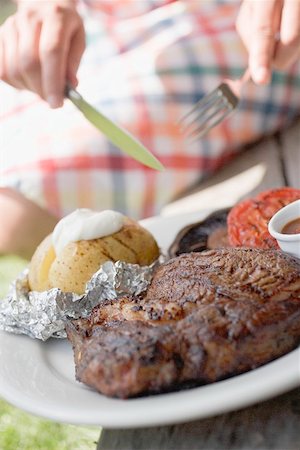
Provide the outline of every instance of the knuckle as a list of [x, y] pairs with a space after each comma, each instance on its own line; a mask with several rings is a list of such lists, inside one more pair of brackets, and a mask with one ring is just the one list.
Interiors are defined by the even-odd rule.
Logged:
[[25, 20], [24, 19], [31, 22], [32, 20], [36, 20], [37, 16], [37, 12], [32, 9], [28, 8], [29, 9], [21, 10], [21, 20]]
[[257, 24], [257, 34], [258, 32], [260, 36], [266, 39], [273, 39], [275, 38], [275, 34], [272, 26], [263, 24], [259, 24], [258, 26]]
[[61, 5], [57, 3], [54, 3], [52, 9], [53, 7], [53, 12], [56, 14], [64, 14], [65, 10], [65, 8]]
[[26, 2], [20, 6], [16, 14], [16, 18], [18, 25], [20, 29], [25, 26], [32, 26], [36, 23], [40, 22], [41, 20], [38, 9], [32, 7], [32, 5], [26, 5]]
[[61, 4], [55, 3], [53, 4], [51, 4], [49, 13], [57, 18], [61, 18], [60, 19], [65, 17], [68, 15], [68, 11], [66, 7]]

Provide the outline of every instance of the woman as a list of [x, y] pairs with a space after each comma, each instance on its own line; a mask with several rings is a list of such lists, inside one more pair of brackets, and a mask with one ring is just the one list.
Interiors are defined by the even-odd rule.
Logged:
[[[31, 2], [20, 0], [16, 14], [9, 18], [0, 30], [0, 78], [5, 82], [0, 84], [2, 111], [0, 119], [1, 153], [1, 172], [0, 211], [4, 211], [0, 235], [0, 252], [13, 252], [29, 257], [40, 240], [52, 229], [58, 218], [79, 207], [99, 209], [116, 209], [134, 218], [140, 218], [159, 213], [161, 207], [193, 183], [215, 171], [238, 152], [242, 146], [282, 127], [298, 115], [300, 102], [299, 73], [300, 0], [275, 0], [234, 2], [217, 0], [201, 1], [185, 0], [86, 0], [81, 3], [69, 0]], [[252, 80], [245, 86], [239, 110], [200, 141], [191, 143], [185, 141], [176, 123], [201, 97], [216, 87], [224, 77], [236, 78], [242, 74], [249, 64]], [[105, 114], [132, 133], [148, 147], [167, 168], [163, 174], [146, 168], [124, 155], [91, 126], [69, 102], [64, 102], [64, 87], [67, 79], [76, 86], [83, 96]], [[276, 72], [278, 68], [287, 71]]]

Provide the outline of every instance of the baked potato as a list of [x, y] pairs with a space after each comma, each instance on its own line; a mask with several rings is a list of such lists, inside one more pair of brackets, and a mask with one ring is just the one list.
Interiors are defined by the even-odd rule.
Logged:
[[159, 255], [159, 248], [152, 234], [136, 222], [126, 217], [124, 220], [123, 227], [116, 233], [96, 239], [69, 242], [57, 256], [52, 243], [52, 235], [47, 236], [37, 249], [33, 256], [29, 266], [29, 285], [31, 290], [38, 291], [42, 291], [54, 288], [59, 288], [65, 292], [73, 292], [79, 294], [84, 293], [86, 283], [105, 261], [115, 261], [119, 260], [140, 265], [148, 265], [155, 261]]

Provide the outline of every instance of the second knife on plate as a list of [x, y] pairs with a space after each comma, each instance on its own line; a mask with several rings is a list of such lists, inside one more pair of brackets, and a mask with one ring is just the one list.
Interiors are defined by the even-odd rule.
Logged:
[[68, 85], [66, 89], [66, 95], [72, 102], [94, 126], [100, 130], [114, 145], [141, 163], [147, 166], [160, 171], [164, 170], [164, 167], [156, 157], [138, 141], [129, 133], [117, 125], [97, 110], [94, 107], [84, 100], [82, 96], [72, 87]]

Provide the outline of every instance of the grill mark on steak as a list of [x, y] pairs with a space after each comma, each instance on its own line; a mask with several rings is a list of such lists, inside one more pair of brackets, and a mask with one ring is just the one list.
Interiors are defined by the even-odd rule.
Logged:
[[108, 300], [93, 310], [90, 318], [70, 322], [67, 326], [68, 337], [73, 344], [77, 379], [107, 395], [125, 398], [138, 395], [168, 391], [191, 385], [213, 382], [257, 367], [294, 349], [300, 341], [300, 265], [299, 261], [279, 251], [244, 248], [226, 248], [200, 253], [184, 254], [165, 263], [156, 270], [151, 284], [144, 296], [136, 297], [124, 297], [115, 301]]

